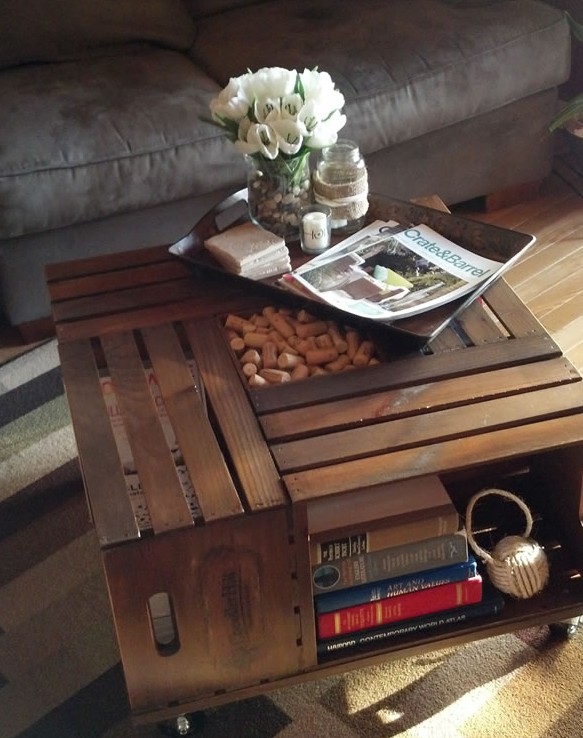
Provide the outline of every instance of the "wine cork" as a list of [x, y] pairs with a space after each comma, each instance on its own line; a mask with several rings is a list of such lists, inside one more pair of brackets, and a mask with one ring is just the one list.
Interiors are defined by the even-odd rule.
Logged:
[[295, 331], [293, 326], [283, 314], [279, 313], [274, 313], [268, 316], [271, 324], [284, 338], [288, 338], [294, 335]]
[[278, 368], [283, 369], [288, 369], [296, 367], [296, 366], [305, 364], [305, 360], [303, 357], [296, 354], [290, 354], [284, 352], [278, 356], [277, 360], [277, 364]]
[[249, 362], [242, 365], [242, 372], [246, 377], [250, 377], [258, 373], [258, 368], [256, 364]]
[[338, 351], [334, 348], [324, 348], [322, 349], [314, 349], [307, 351], [305, 356], [307, 364], [312, 365], [323, 365], [335, 361], [338, 357]]
[[292, 381], [297, 381], [295, 380], [303, 379], [308, 377], [310, 371], [307, 365], [305, 364], [299, 364], [292, 369], [291, 376]]
[[360, 345], [361, 339], [359, 333], [356, 331], [350, 329], [346, 331], [346, 336], [347, 350], [346, 352], [352, 361]]
[[259, 353], [256, 349], [248, 349], [240, 358], [241, 363], [252, 363], [258, 366], [261, 364], [261, 357]]
[[301, 338], [306, 338], [312, 336], [316, 336], [327, 332], [328, 328], [326, 321], [315, 321], [310, 323], [298, 323], [296, 327], [296, 334]]
[[246, 349], [246, 345], [243, 339], [239, 336], [236, 336], [230, 340], [229, 344], [232, 350], [237, 354], [241, 353]]
[[259, 376], [266, 380], [271, 384], [277, 384], [291, 381], [291, 377], [289, 372], [278, 369], [261, 369], [259, 372]]
[[325, 365], [325, 367], [329, 372], [333, 373], [338, 372], [344, 369], [350, 363], [350, 359], [346, 353], [340, 354], [336, 360]]
[[374, 347], [372, 341], [368, 340], [363, 340], [357, 350], [351, 362], [357, 367], [362, 367], [367, 365], [374, 352]]
[[243, 340], [246, 346], [253, 348], [262, 348], [264, 344], [268, 341], [268, 335], [260, 333], [252, 332], [245, 333]]
[[254, 330], [255, 326], [247, 320], [239, 316], [233, 314], [229, 314], [225, 320], [225, 327], [235, 330], [237, 333], [242, 334], [246, 331]]
[[268, 384], [267, 380], [262, 377], [258, 374], [254, 374], [250, 376], [248, 382], [249, 386], [254, 387], [266, 386]]
[[278, 353], [276, 345], [271, 341], [267, 340], [262, 347], [262, 351], [261, 355], [263, 367], [266, 368], [276, 368], [278, 360]]

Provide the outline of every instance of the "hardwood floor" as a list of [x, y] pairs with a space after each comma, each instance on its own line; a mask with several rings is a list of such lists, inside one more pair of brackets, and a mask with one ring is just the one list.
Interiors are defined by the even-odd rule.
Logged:
[[[583, 181], [558, 162], [554, 174], [544, 184], [536, 199], [490, 213], [481, 212], [477, 204], [468, 204], [456, 209], [460, 214], [504, 227], [522, 231], [535, 235], [537, 240], [529, 252], [507, 275], [507, 280], [563, 350], [570, 361], [583, 373]], [[0, 325], [0, 364], [34, 345], [24, 345], [14, 330]]]
[[529, 252], [506, 276], [508, 282], [563, 350], [568, 359], [576, 366], [579, 371], [583, 371], [583, 196], [559, 176], [555, 175], [546, 182], [540, 195], [536, 200], [489, 214], [473, 214], [472, 216], [493, 224], [533, 234], [538, 239]]

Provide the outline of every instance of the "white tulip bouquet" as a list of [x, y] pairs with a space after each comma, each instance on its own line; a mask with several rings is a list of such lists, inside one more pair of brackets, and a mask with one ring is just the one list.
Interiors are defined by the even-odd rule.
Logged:
[[231, 78], [228, 85], [211, 101], [210, 106], [213, 121], [225, 129], [229, 137], [242, 154], [257, 155], [269, 160], [299, 156], [335, 143], [340, 129], [346, 124], [346, 117], [340, 112], [344, 104], [344, 96], [336, 88], [329, 74], [315, 70], [296, 71], [278, 67], [272, 67], [250, 72], [236, 78]]
[[284, 237], [295, 235], [299, 224], [298, 215], [300, 208], [310, 201], [311, 187], [309, 172], [309, 156], [311, 152], [336, 143], [340, 129], [345, 125], [346, 117], [340, 112], [345, 103], [344, 96], [336, 89], [329, 73], [306, 69], [302, 72], [273, 66], [230, 79], [229, 83], [210, 103], [212, 122], [224, 129], [238, 151], [245, 155], [248, 172], [248, 201], [251, 218], [270, 230]]

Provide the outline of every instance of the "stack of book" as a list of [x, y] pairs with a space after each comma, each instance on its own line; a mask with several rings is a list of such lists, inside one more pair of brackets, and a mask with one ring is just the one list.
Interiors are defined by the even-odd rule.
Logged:
[[389, 484], [340, 496], [333, 501], [326, 499], [311, 501], [308, 506], [308, 524], [318, 647], [320, 656], [359, 645], [379, 643], [396, 636], [496, 613], [504, 604], [500, 596], [486, 592], [475, 560], [469, 551], [466, 533], [453, 502], [438, 476], [429, 476]]

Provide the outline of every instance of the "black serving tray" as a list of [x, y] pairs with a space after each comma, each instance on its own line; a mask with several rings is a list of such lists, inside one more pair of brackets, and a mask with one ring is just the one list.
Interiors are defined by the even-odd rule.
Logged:
[[[386, 323], [359, 318], [356, 322], [374, 324], [376, 330], [393, 332], [422, 345], [434, 338], [466, 308], [488, 289], [507, 269], [516, 263], [535, 242], [535, 236], [463, 218], [440, 210], [378, 194], [370, 193], [367, 223], [378, 219], [417, 224], [425, 223], [442, 235], [481, 256], [500, 261], [503, 266], [471, 294], [440, 307], [414, 316]], [[321, 313], [324, 304], [306, 297], [299, 298], [278, 284], [278, 276], [258, 282], [226, 272], [204, 247], [204, 240], [248, 218], [247, 189], [242, 189], [227, 198], [201, 218], [187, 235], [169, 247], [170, 253], [186, 261], [198, 275], [203, 274], [223, 280], [238, 280], [248, 289], [252, 289], [269, 297], [287, 302], [299, 300]], [[313, 257], [302, 252], [298, 243], [288, 243], [293, 270]], [[326, 305], [326, 311], [340, 317], [346, 322], [355, 322], [355, 316]]]

